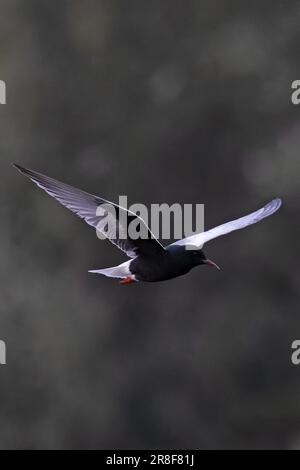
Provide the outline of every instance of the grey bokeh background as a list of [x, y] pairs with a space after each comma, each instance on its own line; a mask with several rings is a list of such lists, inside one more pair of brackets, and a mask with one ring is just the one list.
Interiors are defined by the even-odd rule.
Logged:
[[[0, 367], [0, 448], [51, 448], [298, 448], [300, 444], [300, 368], [291, 365], [291, 341], [300, 338], [299, 286], [300, 108], [291, 104], [291, 82], [300, 76], [300, 2], [216, 0], [186, 1], [73, 1], [2, 0], [0, 20], [0, 78], [7, 82], [7, 104], [0, 106], [1, 229], [0, 234], [1, 283], [0, 338], [7, 342], [7, 365]], [[125, 193], [131, 202], [205, 203], [207, 228], [257, 208], [276, 195], [285, 199], [282, 212], [258, 226], [213, 242], [207, 248], [208, 255], [223, 267], [222, 273], [200, 267], [185, 277], [166, 283], [122, 287], [115, 281], [87, 274], [88, 269], [112, 266], [126, 258], [107, 242], [100, 242], [91, 229], [28, 182], [9, 165], [13, 160], [112, 200]]]

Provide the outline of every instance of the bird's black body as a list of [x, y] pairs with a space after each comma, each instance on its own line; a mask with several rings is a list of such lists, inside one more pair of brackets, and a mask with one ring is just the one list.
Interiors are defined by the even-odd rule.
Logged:
[[180, 246], [168, 246], [166, 249], [155, 256], [139, 256], [132, 261], [130, 265], [130, 271], [138, 281], [153, 282], [157, 282], [167, 280], [187, 274], [192, 268], [202, 264], [206, 264], [207, 260], [203, 251], [201, 250], [188, 250], [184, 247]]

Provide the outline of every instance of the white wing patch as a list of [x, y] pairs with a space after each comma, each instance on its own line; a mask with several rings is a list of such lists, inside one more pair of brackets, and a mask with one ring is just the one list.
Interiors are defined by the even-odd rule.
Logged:
[[186, 246], [190, 245], [197, 248], [201, 249], [205, 243], [211, 240], [229, 233], [236, 230], [242, 229], [258, 222], [265, 218], [270, 216], [276, 212], [281, 207], [282, 203], [281, 199], [278, 198], [273, 200], [266, 205], [262, 208], [250, 214], [238, 219], [231, 221], [207, 231], [199, 234], [194, 235], [176, 242], [172, 245], [179, 245]]

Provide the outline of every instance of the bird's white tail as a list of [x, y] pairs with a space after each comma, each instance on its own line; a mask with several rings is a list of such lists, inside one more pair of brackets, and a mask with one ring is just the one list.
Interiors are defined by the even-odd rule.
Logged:
[[132, 260], [130, 260], [120, 265], [110, 268], [95, 270], [89, 270], [90, 273], [102, 274], [108, 277], [119, 278], [124, 278], [132, 275], [132, 274], [129, 268], [130, 264]]

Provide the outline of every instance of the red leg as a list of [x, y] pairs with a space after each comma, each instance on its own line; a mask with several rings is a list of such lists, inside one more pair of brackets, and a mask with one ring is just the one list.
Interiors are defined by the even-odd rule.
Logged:
[[120, 282], [120, 284], [130, 284], [135, 282], [134, 278], [131, 276], [127, 276], [129, 277], [123, 278]]

